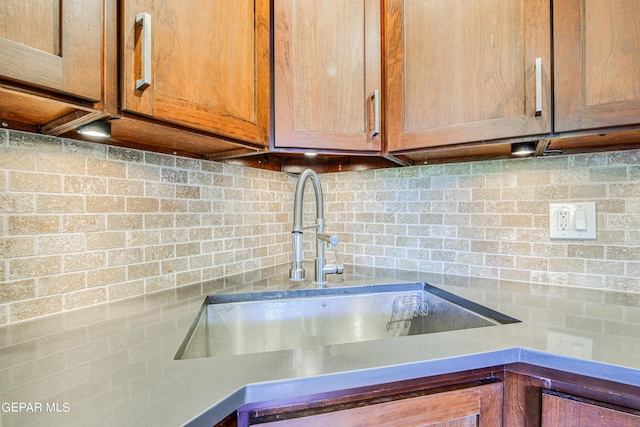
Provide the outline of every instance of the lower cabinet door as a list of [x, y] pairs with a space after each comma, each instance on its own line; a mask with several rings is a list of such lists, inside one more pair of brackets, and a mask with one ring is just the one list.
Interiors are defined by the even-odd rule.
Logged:
[[268, 426], [290, 426], [319, 427], [340, 426], [361, 427], [380, 426], [390, 427], [397, 426], [462, 427], [487, 426], [500, 426], [502, 422], [503, 394], [503, 387], [501, 382], [488, 384], [452, 391], [420, 396], [363, 406], [303, 417], [269, 422], [261, 425]]
[[608, 404], [549, 390], [542, 390], [542, 427], [583, 427], [600, 426], [631, 427], [640, 426], [640, 411]]

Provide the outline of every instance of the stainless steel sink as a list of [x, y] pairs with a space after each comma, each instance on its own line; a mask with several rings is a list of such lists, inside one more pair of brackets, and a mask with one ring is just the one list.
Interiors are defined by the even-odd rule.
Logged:
[[518, 320], [477, 304], [425, 283], [409, 283], [249, 293], [211, 295], [207, 297], [182, 344], [175, 358], [182, 359], [255, 353], [340, 344], [489, 326], [518, 322]]

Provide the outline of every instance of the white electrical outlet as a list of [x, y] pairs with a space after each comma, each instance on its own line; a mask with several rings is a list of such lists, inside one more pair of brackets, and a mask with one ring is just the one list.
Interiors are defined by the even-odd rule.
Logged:
[[557, 214], [558, 220], [558, 222], [557, 227], [559, 231], [567, 231], [569, 230], [570, 220], [570, 214], [568, 210], [559, 210]]
[[595, 202], [583, 202], [579, 203], [549, 203], [549, 233], [550, 239], [566, 239], [589, 240], [596, 239], [596, 219]]

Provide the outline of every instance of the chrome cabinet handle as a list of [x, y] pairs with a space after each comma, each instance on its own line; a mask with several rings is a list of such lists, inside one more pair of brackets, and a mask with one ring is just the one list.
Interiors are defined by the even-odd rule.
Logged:
[[136, 80], [136, 89], [143, 90], [152, 84], [152, 37], [151, 14], [144, 12], [136, 14], [136, 24], [142, 28], [141, 66], [142, 72], [142, 78]]
[[376, 137], [380, 132], [380, 90], [375, 90], [371, 93], [370, 97], [372, 101], [373, 105], [373, 130], [369, 133], [372, 139]]
[[535, 92], [536, 90], [535, 97], [536, 105], [535, 116], [541, 116], [543, 107], [542, 106], [542, 60], [540, 57], [535, 59], [535, 65], [536, 83]]

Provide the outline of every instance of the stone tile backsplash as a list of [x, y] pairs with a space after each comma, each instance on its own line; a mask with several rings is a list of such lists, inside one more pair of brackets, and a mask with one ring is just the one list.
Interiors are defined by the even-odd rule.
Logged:
[[[327, 205], [327, 221], [347, 242], [344, 250], [349, 256], [349, 261], [361, 265], [505, 279], [640, 292], [640, 150], [605, 153], [425, 166], [323, 175], [322, 180], [332, 198]], [[595, 201], [597, 213], [597, 239], [592, 241], [550, 240], [548, 230], [548, 203]]]
[[19, 321], [44, 315], [148, 293], [187, 284], [284, 263], [289, 260], [290, 208], [292, 201], [294, 179], [284, 174], [122, 148], [18, 132], [0, 131], [0, 324]]
[[[58, 312], [125, 298], [288, 262], [295, 179], [287, 174], [0, 129], [0, 324], [11, 323]], [[371, 266], [640, 292], [640, 150], [531, 159], [505, 160], [322, 174], [327, 230], [340, 236], [339, 255], [342, 262]], [[550, 241], [548, 237], [548, 203], [568, 201], [596, 201], [598, 232], [596, 241]], [[309, 193], [305, 207], [306, 224], [312, 221], [313, 198]], [[313, 258], [313, 245], [307, 233], [305, 259]]]

